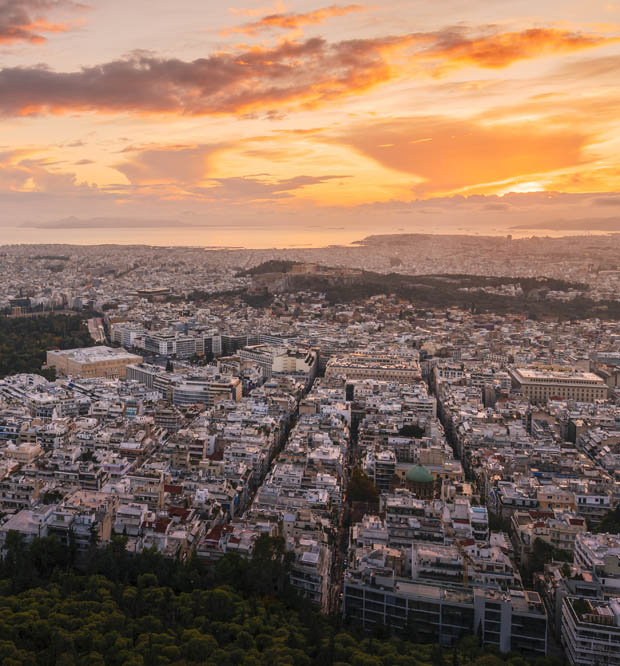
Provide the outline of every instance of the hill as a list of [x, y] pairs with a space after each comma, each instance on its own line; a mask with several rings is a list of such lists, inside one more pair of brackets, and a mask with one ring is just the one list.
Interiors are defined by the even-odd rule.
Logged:
[[[544, 277], [504, 277], [456, 274], [411, 275], [396, 273], [383, 274], [370, 271], [356, 271], [320, 266], [315, 270], [291, 271], [291, 262], [273, 262], [269, 261], [252, 269], [258, 285], [274, 291], [294, 293], [300, 291], [322, 292], [330, 304], [366, 301], [370, 297], [380, 295], [393, 295], [418, 307], [441, 308], [456, 307], [478, 313], [525, 314], [533, 318], [545, 318], [580, 319], [596, 317], [607, 319], [620, 318], [620, 301], [595, 301], [587, 297], [588, 285]], [[562, 292], [568, 300], [547, 297], [550, 292]], [[284, 269], [278, 273], [277, 267]]]
[[269, 260], [251, 268], [236, 274], [240, 277], [249, 276], [254, 276], [272, 273], [288, 273], [293, 267], [299, 263], [299, 262], [287, 260]]

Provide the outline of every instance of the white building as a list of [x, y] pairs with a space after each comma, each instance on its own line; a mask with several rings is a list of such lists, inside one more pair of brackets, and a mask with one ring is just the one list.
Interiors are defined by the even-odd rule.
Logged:
[[574, 597], [567, 597], [563, 600], [561, 641], [570, 663], [579, 666], [594, 666], [598, 664], [605, 664], [611, 666], [620, 665], [620, 605], [618, 598], [607, 601]]

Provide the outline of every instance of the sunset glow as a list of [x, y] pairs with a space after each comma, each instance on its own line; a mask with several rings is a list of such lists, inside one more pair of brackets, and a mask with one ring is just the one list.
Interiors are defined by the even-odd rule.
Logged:
[[[604, 2], [580, 3], [567, 14], [564, 2], [408, 2], [324, 4], [306, 1], [271, 4], [255, 1], [233, 7], [213, 2], [146, 0], [79, 3], [71, 1], [0, 0], [0, 222], [11, 242], [19, 242], [19, 229], [52, 229], [59, 240], [91, 241], [101, 218], [122, 220], [130, 228], [133, 220], [153, 217], [160, 236], [164, 219], [188, 225], [271, 223], [277, 227], [325, 224], [324, 242], [331, 242], [328, 230], [336, 221], [354, 234], [379, 217], [387, 232], [395, 229], [449, 231], [465, 222], [482, 230], [508, 228], [527, 211], [533, 221], [610, 216], [616, 211], [600, 200], [620, 190], [620, 113], [620, 4]], [[545, 191], [555, 193], [550, 201], [540, 202]], [[176, 242], [174, 226], [170, 226], [170, 243]]]

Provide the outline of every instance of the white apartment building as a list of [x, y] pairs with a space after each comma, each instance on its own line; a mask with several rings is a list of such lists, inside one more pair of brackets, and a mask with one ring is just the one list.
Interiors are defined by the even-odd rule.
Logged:
[[620, 597], [620, 536], [613, 534], [592, 534], [587, 532], [575, 535], [574, 552], [575, 563], [579, 565], [592, 574], [593, 580], [599, 584], [605, 597]]
[[562, 620], [561, 641], [569, 661], [576, 666], [594, 666], [598, 664], [605, 664], [609, 666], [620, 666], [620, 603], [618, 599], [613, 599], [608, 601], [582, 598], [569, 596], [563, 600], [562, 611]]

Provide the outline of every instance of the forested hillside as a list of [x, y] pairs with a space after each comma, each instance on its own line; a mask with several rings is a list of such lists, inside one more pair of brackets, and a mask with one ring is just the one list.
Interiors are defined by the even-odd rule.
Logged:
[[[589, 285], [581, 283], [544, 277], [518, 277], [457, 274], [413, 275], [401, 273], [386, 274], [360, 270], [357, 274], [343, 274], [341, 269], [322, 266], [320, 273], [310, 272], [289, 273], [296, 262], [278, 261], [268, 261], [240, 274], [263, 277], [267, 274], [288, 274], [284, 290], [292, 292], [305, 291], [323, 293], [329, 304], [365, 301], [374, 296], [383, 295], [393, 295], [418, 307], [447, 308], [456, 307], [477, 313], [514, 314], [525, 314], [534, 319], [551, 317], [565, 320], [598, 317], [604, 319], [620, 319], [620, 301], [610, 300], [597, 301], [588, 297]], [[548, 292], [572, 292], [568, 300], [547, 298]]]
[[432, 645], [416, 645], [382, 627], [372, 636], [365, 636], [352, 627], [344, 626], [340, 617], [327, 617], [293, 594], [286, 585], [287, 559], [282, 539], [261, 538], [250, 561], [228, 554], [213, 567], [193, 558], [188, 564], [166, 559], [151, 550], [134, 557], [125, 551], [125, 538], [115, 536], [111, 544], [101, 549], [93, 542], [83, 571], [75, 568], [76, 551], [48, 537], [26, 545], [17, 533], [9, 533], [4, 557], [0, 565], [0, 663], [7, 666], [44, 664], [61, 666], [88, 665], [136, 666], [198, 664], [217, 666], [293, 665], [418, 666], [430, 665], [519, 666], [556, 664], [550, 658], [531, 662], [518, 655], [501, 656], [479, 649], [477, 637], [463, 637], [457, 649], [441, 649]]
[[[53, 314], [44, 316], [7, 318], [0, 318], [0, 378], [11, 374], [22, 373], [35, 373], [44, 374], [41, 370], [41, 366], [45, 361], [47, 349], [68, 349], [93, 345], [93, 341], [81, 316]], [[50, 379], [53, 375], [53, 371], [48, 374]]]

